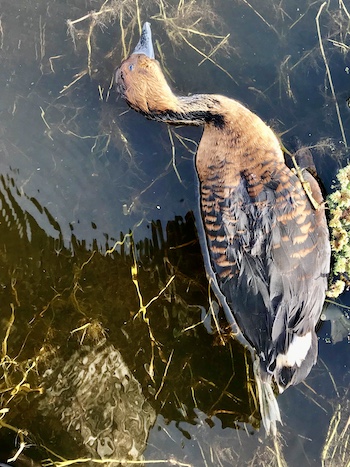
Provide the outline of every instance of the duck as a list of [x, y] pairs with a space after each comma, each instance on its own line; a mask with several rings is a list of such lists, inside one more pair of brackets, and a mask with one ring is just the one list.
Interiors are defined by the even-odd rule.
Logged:
[[[306, 167], [302, 167], [303, 183], [294, 171], [287, 166], [280, 141], [272, 129], [257, 115], [237, 100], [221, 95], [201, 93], [183, 96], [172, 91], [154, 54], [150, 24], [146, 22], [143, 26], [140, 39], [132, 54], [121, 62], [115, 73], [115, 81], [118, 92], [130, 107], [149, 119], [169, 124], [203, 126], [203, 131], [195, 158], [195, 164], [199, 185], [200, 220], [197, 226], [204, 260], [208, 278], [236, 338], [252, 352], [254, 375], [258, 392], [261, 418], [267, 434], [277, 435], [277, 423], [282, 421], [276, 396], [289, 387], [298, 384], [306, 378], [317, 361], [318, 347], [316, 329], [323, 307], [327, 288], [331, 253], [328, 229], [321, 187]], [[304, 190], [306, 182], [313, 199]]]

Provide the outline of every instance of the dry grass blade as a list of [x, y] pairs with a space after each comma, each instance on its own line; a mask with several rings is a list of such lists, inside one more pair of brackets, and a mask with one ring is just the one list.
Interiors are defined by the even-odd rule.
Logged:
[[64, 86], [62, 90], [59, 93], [61, 94], [65, 92], [81, 79], [86, 75], [88, 74], [88, 70], [83, 70], [83, 71], [75, 75], [74, 79], [73, 80], [70, 84]]
[[276, 437], [274, 437], [272, 442], [268, 439], [262, 442], [262, 445], [255, 451], [253, 456], [251, 460], [247, 465], [250, 467], [262, 466], [267, 467], [288, 467], [282, 451], [283, 445], [285, 444], [282, 437], [279, 433]]
[[252, 9], [255, 14], [273, 31], [278, 35], [276, 36], [280, 36], [280, 35], [273, 25], [270, 24], [255, 8], [246, 0], [242, 0], [248, 7]]
[[[184, 2], [180, 0], [176, 8], [167, 4], [162, 0], [158, 0], [159, 14], [151, 17], [157, 21], [161, 21], [164, 25], [171, 42], [175, 45], [182, 41], [204, 58], [199, 65], [208, 60], [235, 81], [228, 71], [221, 66], [210, 57], [220, 50], [228, 50], [230, 47], [228, 43], [229, 34], [223, 35], [212, 33], [202, 29], [215, 25], [217, 26], [221, 23], [209, 4], [200, 5], [193, 1]], [[194, 36], [204, 44], [204, 47], [195, 45], [190, 37]], [[204, 50], [210, 45], [211, 51], [208, 55]]]
[[160, 297], [170, 285], [175, 278], [174, 274], [168, 281], [164, 287], [160, 290], [158, 294], [154, 297], [145, 305], [143, 303], [143, 298], [140, 290], [139, 283], [137, 277], [137, 270], [138, 268], [135, 262], [131, 269], [133, 281], [137, 290], [140, 306], [139, 310], [136, 314], [135, 316], [142, 314], [144, 321], [146, 321], [146, 312], [150, 305]]
[[2, 19], [0, 15], [0, 48], [2, 51], [4, 44], [4, 32], [2, 24]]
[[328, 413], [327, 409], [320, 404], [316, 399], [319, 395], [311, 386], [304, 381], [302, 381], [302, 385], [307, 388], [310, 393], [314, 394], [315, 397], [306, 392], [301, 390], [298, 386], [297, 389], [297, 391], [303, 394], [303, 396], [310, 400], [311, 401], [324, 412], [327, 413]]
[[188, 40], [186, 38], [182, 33], [179, 33], [180, 36], [187, 45], [188, 45], [200, 55], [204, 57], [204, 59], [209, 61], [222, 71], [233, 81], [237, 84], [238, 84], [236, 81], [228, 71], [222, 67], [206, 54], [200, 50], [195, 46]]
[[[216, 329], [220, 338], [222, 345], [225, 345], [225, 342], [222, 336], [222, 332], [217, 318], [216, 313], [217, 304], [212, 299], [212, 285], [211, 287], [212, 278], [210, 278], [208, 282], [208, 291], [209, 307], [211, 315], [215, 324]], [[213, 304], [215, 303], [216, 305]]]
[[[181, 330], [183, 331], [180, 332], [184, 333], [196, 328], [197, 327], [203, 325], [211, 314], [211, 312], [210, 307], [208, 311], [203, 307], [198, 305], [187, 305], [190, 307], [188, 308], [193, 307], [201, 309], [203, 313], [202, 312], [202, 316], [204, 315], [203, 319]], [[189, 242], [188, 245], [192, 243], [193, 242]]]
[[[176, 131], [172, 130], [172, 132], [178, 140], [185, 148], [188, 152], [194, 155], [196, 154], [198, 146], [197, 142], [192, 139], [184, 137], [178, 134]], [[195, 150], [192, 149], [185, 143], [188, 142], [194, 145], [195, 149]]]
[[297, 25], [306, 15], [309, 11], [313, 5], [317, 4], [320, 2], [317, 0], [308, 5], [305, 11], [301, 14], [299, 16], [289, 27], [289, 29], [291, 29]]
[[347, 147], [347, 141], [340, 112], [339, 106], [336, 97], [332, 78], [330, 69], [327, 60], [324, 49], [323, 44], [320, 28], [320, 24], [319, 19], [323, 9], [327, 4], [325, 1], [320, 7], [318, 12], [316, 16], [316, 23], [319, 45], [322, 57], [324, 62], [325, 68], [331, 91], [335, 106], [339, 124], [342, 137], [345, 146]]
[[324, 300], [328, 303], [333, 304], [337, 306], [346, 310], [349, 310], [350, 312], [350, 306], [345, 305], [333, 300], [328, 299]]
[[136, 261], [136, 255], [135, 250], [133, 254], [134, 259], [134, 263], [131, 268], [132, 281], [135, 286], [139, 302], [139, 309], [135, 315], [134, 319], [141, 315], [143, 320], [146, 324], [148, 329], [151, 345], [151, 359], [147, 369], [146, 370], [150, 377], [153, 382], [155, 382], [154, 377], [154, 346], [160, 347], [160, 344], [155, 338], [152, 331], [150, 321], [147, 315], [147, 310], [153, 302], [155, 302], [167, 289], [173, 281], [175, 279], [175, 275], [171, 276], [164, 287], [160, 290], [158, 294], [151, 299], [147, 304], [144, 304], [144, 300], [142, 295], [140, 286], [138, 278], [138, 265]]
[[350, 458], [350, 427], [349, 404], [346, 393], [342, 402], [337, 404], [335, 411], [330, 421], [326, 440], [322, 452], [321, 457], [322, 467], [336, 467], [340, 466], [349, 467], [350, 463], [349, 456]]
[[350, 14], [345, 5], [343, 1], [344, 0], [339, 0], [339, 4], [346, 14], [349, 20], [350, 20]]
[[176, 163], [176, 152], [173, 138], [172, 134], [172, 130], [171, 130], [168, 125], [167, 130], [168, 128], [168, 133], [171, 145], [172, 157], [172, 165], [176, 175], [180, 183], [183, 184], [182, 180], [177, 168]]
[[15, 317], [15, 312], [13, 304], [11, 304], [11, 315], [9, 321], [7, 325], [5, 334], [4, 338], [2, 342], [2, 355], [1, 364], [2, 364], [7, 355], [7, 344], [11, 329], [14, 323]]
[[220, 43], [216, 45], [208, 55], [206, 59], [205, 57], [200, 63], [199, 61], [198, 66], [202, 65], [206, 60], [210, 59], [210, 57], [216, 53], [220, 48], [223, 45], [227, 42], [230, 36], [230, 34], [227, 34], [220, 42]]
[[219, 46], [223, 45], [226, 41], [226, 40], [230, 35], [224, 36], [202, 32], [202, 31], [190, 28], [186, 28], [178, 26], [177, 25], [177, 29], [190, 34], [201, 36], [201, 37], [218, 39], [222, 42], [219, 43]]
[[15, 462], [23, 451], [28, 445], [25, 441], [24, 439], [23, 432], [19, 431], [18, 434], [20, 440], [20, 444], [16, 452], [12, 457], [7, 460], [7, 462]]
[[138, 0], [135, 0], [136, 6], [136, 14], [138, 27], [139, 33], [139, 35], [141, 35], [142, 27], [141, 17], [139, 5]]
[[334, 378], [328, 367], [324, 361], [323, 359], [319, 358], [320, 362], [321, 361], [325, 368], [328, 374], [331, 381], [336, 394], [339, 399], [340, 395]]
[[78, 465], [91, 463], [93, 464], [112, 465], [146, 465], [150, 464], [151, 465], [155, 464], [172, 465], [182, 467], [195, 467], [191, 464], [179, 461], [172, 457], [169, 459], [155, 459], [143, 460], [131, 459], [99, 458], [86, 457], [71, 459], [66, 459], [60, 455], [56, 453], [44, 445], [41, 445], [52, 457], [60, 460], [54, 460], [50, 458], [46, 459], [42, 462], [43, 467], [66, 467], [74, 465]]
[[174, 349], [172, 350], [166, 365], [162, 379], [160, 386], [156, 393], [154, 397], [156, 401], [164, 385], [166, 376], [168, 372], [169, 367], [174, 353]]
[[117, 246], [121, 246], [125, 244], [125, 243], [128, 239], [132, 239], [133, 233], [127, 233], [129, 234], [125, 234], [123, 240], [121, 241], [116, 241], [112, 248], [107, 250], [105, 253], [105, 255], [111, 254], [116, 250]]
[[295, 156], [291, 152], [286, 149], [282, 142], [280, 142], [281, 148], [284, 153], [288, 154], [288, 155], [291, 159], [294, 166], [294, 170], [299, 179], [306, 194], [309, 199], [310, 202], [315, 210], [319, 210], [320, 206], [314, 198], [312, 194], [311, 188], [309, 183], [305, 181], [303, 174], [303, 172], [300, 168], [296, 161]]
[[121, 10], [119, 18], [119, 22], [121, 33], [121, 38], [123, 53], [123, 58], [126, 58], [128, 53], [127, 54], [127, 49], [125, 39], [125, 31], [123, 25], [123, 10]]
[[174, 82], [174, 78], [172, 77], [171, 73], [167, 67], [166, 64], [166, 62], [164, 54], [162, 50], [160, 42], [157, 40], [156, 39], [155, 43], [162, 69], [170, 81]]
[[348, 53], [350, 51], [350, 47], [343, 43], [335, 40], [329, 39], [327, 40], [332, 43], [335, 46], [341, 49], [344, 53]]
[[193, 464], [184, 463], [175, 459], [163, 459], [141, 460], [115, 459], [103, 458], [105, 459], [83, 458], [74, 459], [57, 462], [53, 462], [51, 465], [58, 467], [66, 467], [74, 465], [91, 463], [96, 464], [101, 464], [106, 465], [110, 464], [125, 465], [147, 465], [164, 464], [177, 466], [184, 467], [193, 467]]

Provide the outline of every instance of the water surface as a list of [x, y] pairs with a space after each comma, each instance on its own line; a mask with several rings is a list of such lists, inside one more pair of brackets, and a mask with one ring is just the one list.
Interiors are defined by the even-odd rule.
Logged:
[[[128, 110], [111, 85], [113, 71], [138, 38], [137, 6], [142, 20], [151, 20], [157, 56], [169, 73], [173, 88], [179, 93], [212, 92], [237, 98], [270, 124], [290, 150], [311, 146], [319, 175], [329, 193], [337, 170], [348, 162], [350, 74], [348, 6], [332, 0], [320, 13], [320, 29], [341, 118], [342, 131], [320, 48], [315, 19], [323, 2], [269, 1], [175, 2], [147, 1], [68, 1], [2, 0], [0, 39], [0, 229], [1, 336], [2, 346], [0, 377], [1, 410], [0, 447], [0, 460], [5, 460], [24, 438], [25, 455], [38, 461], [49, 458], [57, 464], [64, 459], [110, 458], [133, 461], [162, 461], [166, 465], [220, 466], [241, 465], [278, 465], [261, 425], [248, 353], [230, 337], [222, 339], [204, 318], [210, 297], [193, 216], [197, 206], [193, 153], [202, 133], [198, 128], [169, 129]], [[334, 458], [324, 465], [347, 465], [349, 453], [336, 437], [327, 445], [327, 433], [339, 406], [338, 435], [348, 418], [349, 349], [347, 337], [333, 345], [329, 320], [319, 327], [320, 360], [306, 381], [278, 398], [283, 420], [280, 444], [280, 466], [284, 456], [288, 466], [317, 465], [334, 450]], [[93, 10], [99, 14], [74, 23], [73, 37], [67, 33], [67, 21], [83, 18]], [[350, 304], [347, 292], [341, 298], [342, 304]], [[221, 316], [219, 324], [225, 332], [225, 322]], [[106, 254], [118, 242], [114, 252]]]

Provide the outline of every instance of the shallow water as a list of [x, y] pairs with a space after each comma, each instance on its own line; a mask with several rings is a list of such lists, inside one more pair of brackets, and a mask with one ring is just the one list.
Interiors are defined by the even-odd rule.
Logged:
[[[113, 71], [124, 57], [120, 21], [122, 5], [126, 46], [136, 44], [139, 30], [135, 18], [137, 2], [2, 0], [0, 39], [0, 235], [1, 353], [0, 382], [1, 407], [0, 430], [0, 461], [5, 461], [20, 444], [19, 430], [24, 430], [25, 455], [38, 461], [49, 458], [57, 464], [64, 459], [110, 458], [134, 461], [192, 466], [278, 465], [263, 432], [256, 404], [248, 353], [228, 337], [225, 346], [207, 319], [202, 323], [208, 304], [208, 287], [197, 237], [193, 212], [197, 209], [193, 153], [202, 131], [197, 128], [173, 128], [174, 154], [167, 126], [148, 121], [128, 109], [110, 85]], [[311, 145], [318, 173], [328, 193], [337, 170], [350, 159], [344, 136], [350, 141], [348, 99], [350, 95], [349, 6], [333, 0], [320, 14], [321, 34], [344, 130], [342, 134], [319, 46], [315, 19], [322, 2], [266, 1], [263, 7], [258, 0], [212, 3], [171, 2], [165, 6], [170, 23], [159, 20], [160, 1], [139, 2], [141, 19], [151, 19], [157, 55], [171, 75], [173, 86], [179, 93], [216, 92], [239, 99], [273, 126], [289, 150]], [[349, 414], [349, 346], [347, 337], [333, 345], [329, 320], [319, 328], [319, 361], [303, 385], [287, 390], [278, 400], [282, 414], [280, 465], [284, 456], [288, 466], [321, 465], [322, 452], [334, 452], [334, 460], [326, 460], [324, 465], [348, 465], [347, 449], [326, 440], [332, 418], [340, 404], [338, 434]], [[103, 6], [106, 14], [76, 22], [74, 41], [67, 33], [67, 19], [76, 20]], [[211, 57], [216, 63], [204, 59], [193, 47], [208, 54], [230, 33], [228, 40]], [[203, 36], [185, 31], [189, 26], [222, 38]], [[349, 305], [348, 291], [341, 298], [342, 304]], [[105, 254], [119, 240], [114, 252]]]

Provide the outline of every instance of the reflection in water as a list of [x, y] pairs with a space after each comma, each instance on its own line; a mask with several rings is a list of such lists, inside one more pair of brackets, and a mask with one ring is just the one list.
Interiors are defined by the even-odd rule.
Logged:
[[342, 341], [344, 339], [350, 339], [350, 319], [348, 310], [343, 310], [334, 304], [330, 304], [325, 310], [321, 317], [321, 321], [330, 321], [331, 325], [331, 335], [332, 343], [335, 344]]
[[[7, 277], [2, 289], [2, 304], [4, 308], [2, 341], [6, 342], [2, 364], [3, 405], [10, 408], [5, 420], [8, 426], [26, 426], [34, 437], [34, 443], [43, 447], [31, 450], [35, 456], [45, 456], [45, 447], [53, 449], [52, 440], [57, 453], [69, 457], [88, 456], [138, 459], [144, 449], [149, 429], [154, 424], [156, 411], [168, 419], [196, 423], [197, 409], [222, 418], [226, 426], [235, 426], [239, 422], [258, 423], [253, 400], [247, 391], [247, 356], [239, 345], [221, 346], [218, 338], [207, 333], [200, 320], [203, 307], [207, 307], [206, 281], [192, 214], [169, 221], [165, 233], [160, 222], [152, 222], [150, 237], [136, 244], [132, 254], [132, 245], [124, 242], [110, 255], [102, 255], [98, 250], [89, 251], [72, 236], [70, 250], [57, 246], [57, 239], [47, 236], [30, 215], [21, 209], [10, 193], [15, 186], [12, 179], [3, 179], [0, 235], [8, 240], [1, 252], [1, 266]], [[144, 304], [158, 297], [147, 309], [148, 326], [138, 317], [140, 304], [131, 276], [136, 254], [139, 264], [137, 277]], [[176, 278], [163, 293], [159, 294], [172, 275]], [[30, 240], [22, 232], [30, 232]], [[217, 360], [224, 364], [217, 369]], [[150, 330], [155, 340], [150, 340]], [[107, 332], [108, 345], [104, 337]], [[38, 392], [45, 395], [35, 397]]]
[[54, 361], [52, 366], [47, 369], [43, 376], [43, 380], [46, 388], [44, 397], [40, 400], [39, 409], [48, 419], [55, 418], [60, 425], [74, 438], [78, 446], [84, 447], [81, 451], [81, 456], [90, 454], [92, 457], [134, 460], [138, 460], [145, 448], [149, 430], [156, 418], [155, 411], [143, 396], [141, 386], [133, 376], [118, 350], [102, 341], [96, 347], [83, 346], [65, 363], [61, 361]]
[[349, 429], [350, 421], [350, 405], [348, 395], [348, 388], [345, 395], [336, 406], [330, 422], [328, 431], [322, 453], [322, 465], [329, 467], [348, 466], [350, 457]]

